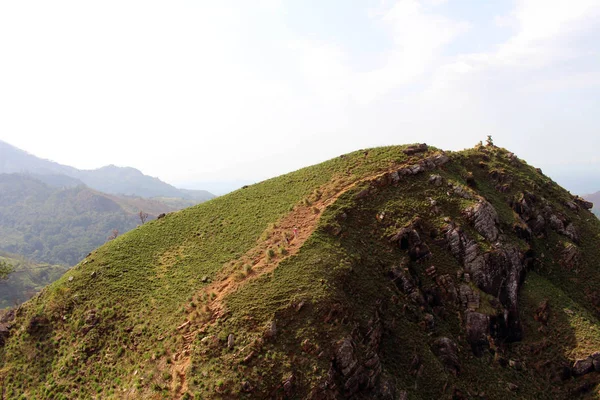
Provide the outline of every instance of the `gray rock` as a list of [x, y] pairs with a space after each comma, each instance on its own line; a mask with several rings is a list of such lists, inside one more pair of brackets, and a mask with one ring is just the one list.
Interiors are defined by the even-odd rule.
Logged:
[[434, 343], [433, 350], [434, 353], [442, 363], [447, 371], [451, 372], [456, 376], [460, 371], [460, 361], [458, 355], [458, 347], [456, 343], [450, 339], [446, 337], [442, 337], [437, 339]]
[[585, 209], [589, 210], [593, 208], [593, 203], [586, 200], [578, 196], [576, 196], [573, 200], [580, 206]]
[[230, 350], [231, 349], [235, 346], [235, 338], [234, 334], [229, 334], [227, 341], [227, 346]]
[[435, 186], [439, 187], [443, 185], [443, 179], [441, 175], [439, 175], [433, 174], [435, 175], [430, 175], [429, 182], [429, 183], [434, 185]]
[[421, 144], [409, 146], [405, 149], [402, 151], [407, 155], [411, 155], [428, 151], [428, 147], [427, 144], [423, 143]]
[[335, 356], [338, 368], [341, 372], [343, 376], [348, 376], [354, 369], [358, 363], [355, 353], [354, 345], [350, 338], [345, 338], [339, 343]]
[[595, 353], [590, 357], [592, 357], [594, 369], [596, 372], [600, 372], [600, 353]]
[[468, 311], [466, 313], [466, 328], [467, 340], [470, 344], [473, 352], [476, 356], [481, 357], [486, 349], [489, 347], [488, 339], [490, 323], [488, 315], [476, 312]]
[[497, 227], [499, 220], [497, 212], [491, 204], [485, 200], [481, 200], [473, 206], [466, 209], [465, 213], [467, 217], [474, 226], [475, 229], [485, 238], [492, 243], [498, 239], [499, 231]]
[[593, 358], [592, 357], [588, 357], [588, 358], [581, 360], [576, 360], [572, 368], [572, 372], [574, 376], [581, 376], [586, 374], [594, 370]]

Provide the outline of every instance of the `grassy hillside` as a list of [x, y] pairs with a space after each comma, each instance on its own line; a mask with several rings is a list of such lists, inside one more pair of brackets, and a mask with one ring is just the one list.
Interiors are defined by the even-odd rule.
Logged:
[[243, 189], [141, 226], [99, 248], [55, 283], [20, 308], [8, 325], [5, 343], [0, 349], [0, 385], [8, 398], [354, 398], [563, 398], [596, 393], [600, 373], [588, 373], [573, 363], [600, 350], [600, 268], [600, 222], [566, 191], [507, 151], [490, 146], [454, 153], [399, 146], [362, 150]]
[[62, 265], [54, 265], [42, 263], [37, 263], [20, 256], [4, 252], [0, 252], [0, 260], [5, 262], [12, 266], [14, 270], [6, 281], [0, 281], [0, 309], [15, 306], [27, 300], [37, 293], [44, 287], [60, 278], [69, 267]]

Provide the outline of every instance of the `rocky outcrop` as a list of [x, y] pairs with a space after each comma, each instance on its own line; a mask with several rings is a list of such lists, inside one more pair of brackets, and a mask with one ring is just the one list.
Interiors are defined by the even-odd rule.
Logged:
[[428, 145], [424, 143], [423, 143], [421, 144], [420, 144], [409, 146], [405, 149], [403, 151], [404, 154], [409, 155], [426, 152], [428, 151]]
[[369, 322], [366, 334], [361, 338], [354, 336], [344, 338], [337, 342], [334, 349], [334, 356], [328, 375], [318, 387], [314, 389], [310, 396], [311, 399], [356, 398], [361, 395], [374, 395], [378, 398], [393, 399], [395, 394], [393, 385], [381, 375], [383, 370], [379, 354], [379, 348], [383, 332], [383, 325], [377, 312], [375, 318]]
[[471, 346], [473, 353], [477, 356], [482, 356], [485, 349], [489, 347], [488, 337], [490, 334], [490, 320], [489, 316], [478, 312], [467, 311], [465, 315], [466, 319], [465, 328], [466, 330], [467, 340]]
[[440, 361], [444, 366], [447, 371], [453, 373], [455, 376], [459, 374], [460, 370], [460, 361], [458, 355], [458, 347], [456, 343], [450, 339], [446, 337], [441, 337], [436, 340], [433, 345], [433, 351]]
[[407, 226], [402, 228], [396, 233], [390, 237], [389, 241], [392, 243], [397, 243], [400, 248], [404, 250], [408, 250], [408, 253], [412, 261], [418, 261], [423, 260], [431, 255], [431, 252], [428, 245], [423, 241], [417, 230], [421, 228], [421, 221], [417, 218], [412, 223]]
[[574, 202], [583, 208], [589, 210], [593, 208], [593, 203], [582, 198], [578, 196], [575, 196], [573, 200], [574, 200]]
[[564, 249], [561, 253], [561, 257], [559, 261], [560, 265], [564, 268], [570, 270], [576, 269], [578, 265], [581, 261], [581, 253], [578, 247], [575, 244], [570, 243], [566, 244]]
[[473, 225], [476, 230], [485, 238], [492, 243], [498, 239], [499, 231], [497, 226], [499, 222], [498, 214], [492, 205], [488, 202], [482, 199], [478, 203], [466, 209], [465, 214], [467, 218]]
[[[465, 232], [454, 224], [449, 224], [444, 229], [444, 233], [449, 250], [461, 263], [476, 285], [486, 293], [496, 297], [503, 306], [505, 311], [502, 316], [501, 328], [496, 331], [499, 338], [510, 341], [521, 340], [522, 332], [518, 308], [518, 296], [520, 287], [525, 271], [525, 262], [520, 250], [512, 245], [505, 244], [485, 253], [481, 251], [476, 242], [467, 236]], [[464, 288], [466, 299], [469, 304], [468, 290]]]

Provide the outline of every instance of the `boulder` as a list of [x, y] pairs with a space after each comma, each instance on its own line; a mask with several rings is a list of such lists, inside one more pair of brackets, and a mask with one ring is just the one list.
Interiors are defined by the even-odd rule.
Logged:
[[588, 357], [588, 358], [581, 360], [576, 360], [572, 368], [572, 372], [574, 376], [581, 376], [586, 374], [594, 370], [593, 358], [592, 357]]
[[491, 204], [485, 200], [481, 200], [473, 206], [466, 209], [465, 214], [476, 230], [485, 238], [492, 243], [498, 239], [499, 231], [497, 227], [499, 220], [497, 212]]
[[433, 351], [436, 356], [444, 366], [447, 371], [452, 373], [456, 376], [460, 371], [460, 361], [458, 355], [458, 347], [456, 343], [450, 339], [446, 337], [442, 337], [437, 339], [434, 343], [433, 347]]
[[404, 154], [408, 155], [412, 155], [425, 152], [428, 151], [428, 145], [424, 143], [420, 144], [409, 146], [405, 149], [403, 151]]
[[593, 208], [593, 203], [586, 200], [578, 196], [575, 196], [573, 200], [574, 200], [576, 204], [577, 204], [583, 208], [589, 210]]

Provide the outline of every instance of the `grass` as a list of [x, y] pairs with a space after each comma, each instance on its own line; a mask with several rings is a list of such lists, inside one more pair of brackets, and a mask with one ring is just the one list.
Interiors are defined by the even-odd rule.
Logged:
[[[17, 321], [19, 328], [0, 353], [0, 383], [9, 398], [75, 398], [79, 397], [122, 398], [125, 392], [132, 398], [171, 398], [174, 390], [187, 398], [261, 398], [283, 395], [282, 383], [293, 374], [296, 397], [303, 398], [327, 376], [336, 342], [351, 335], [365, 336], [375, 315], [380, 315], [384, 330], [379, 352], [385, 376], [399, 390], [407, 390], [412, 398], [436, 398], [455, 389], [474, 396], [484, 391], [489, 398], [553, 398], [555, 389], [564, 394], [575, 384], [548, 386], [544, 375], [531, 368], [525, 375], [499, 365], [491, 352], [478, 359], [471, 355], [464, 333], [460, 306], [446, 301], [441, 308], [428, 304], [417, 306], [388, 279], [392, 267], [406, 266], [423, 288], [434, 288], [437, 282], [424, 271], [433, 264], [438, 272], [456, 278], [460, 265], [435, 237], [448, 218], [460, 224], [468, 235], [476, 239], [483, 252], [492, 247], [465, 220], [462, 211], [476, 201], [448, 194], [448, 187], [430, 185], [428, 172], [405, 180], [399, 185], [383, 187], [364, 199], [356, 197], [366, 186], [359, 183], [319, 212], [318, 228], [294, 256], [282, 245], [264, 250], [264, 256], [280, 263], [272, 272], [262, 274], [240, 258], [274, 233], [278, 221], [299, 203], [309, 207], [360, 180], [399, 164], [416, 162], [403, 154], [401, 146], [363, 150], [257, 184], [146, 224], [98, 249], [69, 273], [50, 287], [23, 307]], [[546, 198], [555, 209], [576, 223], [582, 239], [583, 262], [577, 272], [564, 270], [555, 260], [566, 239], [553, 232], [531, 243], [539, 259], [534, 272], [530, 272], [522, 290], [521, 309], [527, 339], [501, 350], [531, 365], [554, 358], [572, 360], [600, 349], [598, 309], [591, 300], [600, 281], [598, 241], [600, 237], [600, 222], [583, 212], [575, 213], [563, 205], [570, 195], [523, 162], [509, 162], [504, 150], [485, 147], [451, 154], [452, 161], [435, 173], [489, 200], [499, 213], [500, 228], [511, 241], [524, 250], [531, 245], [511, 234], [516, 217], [508, 202], [524, 190], [532, 190]], [[228, 270], [242, 286], [224, 298], [225, 315], [199, 333], [191, 348], [185, 383], [170, 373], [183, 346], [186, 328], [177, 329], [190, 318], [203, 323], [210, 320], [210, 304], [218, 294], [202, 290]], [[410, 262], [406, 251], [391, 245], [386, 238], [418, 217], [426, 221], [432, 233], [423, 235], [433, 254], [425, 263]], [[458, 343], [461, 373], [458, 377], [446, 371], [432, 350], [433, 340], [444, 335]], [[551, 335], [542, 335], [532, 314], [543, 299], [551, 298]], [[482, 292], [479, 312], [494, 315], [491, 296]], [[492, 173], [509, 176], [509, 188], [498, 191]], [[26, 329], [35, 315], [45, 318], [39, 329]], [[420, 375], [410, 368], [416, 354], [424, 367]], [[433, 331], [422, 324], [426, 314], [434, 315]], [[543, 339], [554, 345], [534, 354]], [[508, 382], [521, 387], [517, 393], [507, 391]], [[230, 333], [236, 337], [233, 348], [226, 346]], [[274, 323], [277, 332], [275, 338], [267, 335]], [[243, 389], [246, 382], [253, 388], [250, 392]], [[558, 311], [569, 308], [573, 314]]]

